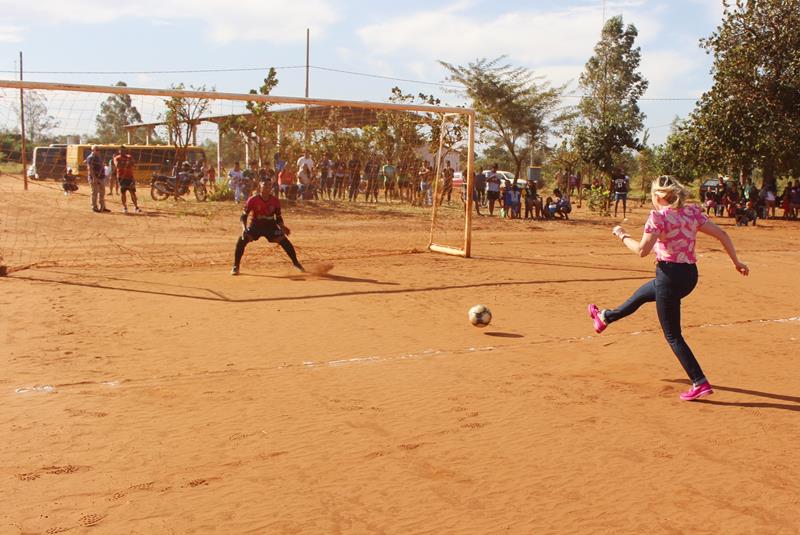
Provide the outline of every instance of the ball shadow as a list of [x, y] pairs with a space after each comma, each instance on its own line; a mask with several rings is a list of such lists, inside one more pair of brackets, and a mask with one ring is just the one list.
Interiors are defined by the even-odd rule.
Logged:
[[505, 338], [523, 338], [524, 336], [519, 334], [513, 333], [501, 332], [491, 331], [489, 332], [485, 332], [484, 334], [488, 336], [498, 337]]

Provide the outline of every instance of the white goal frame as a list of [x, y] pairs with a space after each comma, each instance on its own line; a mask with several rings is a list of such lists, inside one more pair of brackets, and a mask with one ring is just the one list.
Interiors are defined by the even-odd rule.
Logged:
[[[19, 89], [21, 94], [25, 90], [61, 91], [167, 97], [177, 97], [193, 99], [232, 100], [281, 104], [334, 106], [380, 110], [420, 112], [447, 115], [467, 115], [468, 121], [467, 156], [466, 179], [467, 185], [465, 221], [463, 244], [460, 248], [434, 243], [434, 226], [436, 222], [436, 202], [433, 203], [431, 218], [431, 236], [428, 246], [430, 251], [469, 258], [471, 254], [471, 236], [473, 201], [473, 183], [475, 116], [475, 109], [458, 107], [356, 101], [250, 94], [229, 93], [210, 91], [143, 88], [120, 86], [106, 86], [8, 80], [0, 80], [0, 88]], [[433, 186], [438, 187], [438, 179]], [[437, 179], [439, 171], [437, 162]]]

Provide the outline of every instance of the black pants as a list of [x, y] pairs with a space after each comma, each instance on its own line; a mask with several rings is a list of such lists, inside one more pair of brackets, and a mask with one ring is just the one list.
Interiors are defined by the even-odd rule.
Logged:
[[292, 244], [279, 227], [273, 222], [248, 227], [246, 232], [247, 238], [240, 236], [236, 243], [234, 265], [239, 266], [247, 244], [251, 241], [255, 241], [262, 237], [266, 238], [270, 242], [279, 244], [296, 267], [302, 268], [297, 258], [295, 249]]
[[697, 284], [698, 272], [695, 264], [658, 262], [656, 272], [656, 278], [644, 284], [624, 303], [616, 309], [604, 311], [607, 323], [617, 321], [633, 313], [645, 303], [655, 301], [658, 318], [666, 339], [691, 381], [696, 385], [707, 381], [703, 371], [682, 335], [680, 321], [681, 299], [690, 294]]

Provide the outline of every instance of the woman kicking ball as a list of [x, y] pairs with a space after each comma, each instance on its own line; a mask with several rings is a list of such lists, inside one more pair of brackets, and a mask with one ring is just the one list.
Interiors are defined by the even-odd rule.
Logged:
[[669, 176], [663, 176], [652, 182], [651, 193], [654, 207], [644, 227], [644, 234], [640, 241], [635, 240], [620, 226], [615, 226], [611, 232], [631, 251], [645, 258], [654, 248], [657, 260], [656, 277], [642, 286], [618, 308], [600, 310], [594, 303], [588, 306], [589, 314], [593, 321], [595, 331], [599, 334], [610, 324], [632, 314], [644, 303], [655, 301], [659, 321], [667, 341], [680, 362], [692, 383], [691, 389], [679, 395], [682, 400], [691, 401], [713, 393], [712, 387], [681, 333], [680, 316], [681, 299], [689, 295], [696, 285], [698, 278], [695, 251], [697, 231], [714, 237], [722, 244], [738, 272], [745, 276], [749, 274], [749, 268], [738, 259], [733, 243], [727, 233], [709, 220], [700, 207], [693, 205], [685, 205], [688, 190], [674, 178]]

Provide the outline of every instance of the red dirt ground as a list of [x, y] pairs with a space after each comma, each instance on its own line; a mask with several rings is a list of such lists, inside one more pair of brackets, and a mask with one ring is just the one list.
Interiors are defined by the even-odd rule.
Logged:
[[[332, 263], [331, 272], [307, 275], [292, 272], [284, 255], [262, 241], [248, 248], [239, 278], [228, 275], [239, 222], [234, 205], [143, 201], [145, 216], [106, 214], [91, 214], [86, 197], [63, 198], [55, 188], [36, 185], [27, 193], [2, 176], [0, 247], [12, 274], [0, 279], [0, 416], [5, 434], [0, 446], [0, 532], [5, 533], [482, 533], [754, 533], [791, 534], [800, 526], [800, 466], [797, 462], [800, 409], [799, 224], [777, 220], [739, 229], [722, 219], [753, 274], [739, 277], [718, 242], [699, 238], [701, 283], [684, 302], [683, 330], [717, 392], [702, 402], [684, 403], [676, 397], [687, 381], [658, 328], [653, 305], [596, 336], [585, 313], [586, 302], [615, 306], [652, 275], [654, 262], [630, 255], [608, 231], [615, 222], [577, 210], [572, 221], [531, 222], [476, 218], [472, 260], [425, 253], [428, 225], [421, 211], [378, 208], [289, 207], [285, 216], [302, 260], [315, 270]], [[495, 321], [485, 330], [470, 326], [465, 312], [477, 302], [491, 307]], [[637, 206], [627, 227], [638, 235], [648, 211]]]

